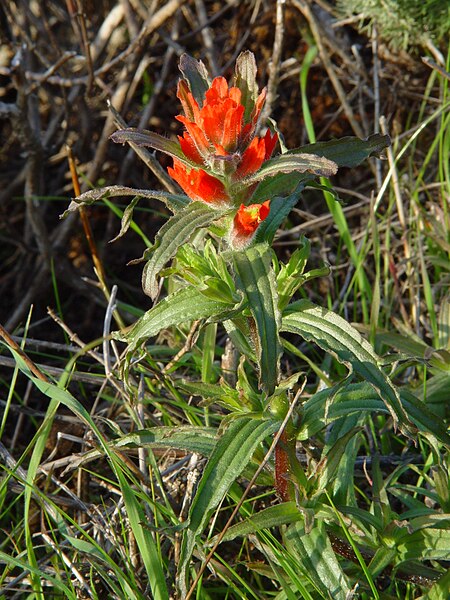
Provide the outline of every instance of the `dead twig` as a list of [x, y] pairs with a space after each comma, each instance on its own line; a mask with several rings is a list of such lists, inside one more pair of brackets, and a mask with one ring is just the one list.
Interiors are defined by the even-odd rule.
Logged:
[[267, 92], [265, 104], [262, 110], [260, 121], [261, 124], [265, 124], [272, 111], [273, 105], [277, 97], [277, 90], [280, 71], [284, 32], [284, 15], [286, 0], [277, 0], [276, 9], [275, 33], [271, 59], [268, 66], [269, 76], [267, 86]]

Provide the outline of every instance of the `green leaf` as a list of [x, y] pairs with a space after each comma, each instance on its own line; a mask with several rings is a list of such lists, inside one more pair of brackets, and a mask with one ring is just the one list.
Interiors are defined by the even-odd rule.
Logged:
[[279, 364], [282, 350], [279, 335], [279, 329], [281, 322], [275, 278], [271, 264], [272, 252], [268, 244], [258, 244], [240, 252], [234, 252], [233, 257], [235, 266], [239, 281], [237, 282], [248, 299], [250, 310], [256, 324], [256, 335], [254, 340], [257, 350], [260, 376], [259, 377], [260, 386], [269, 394], [273, 393], [279, 379]]
[[189, 564], [197, 539], [205, 529], [214, 510], [219, 506], [231, 485], [240, 475], [252, 457], [254, 452], [263, 440], [275, 432], [280, 424], [275, 422], [265, 420], [257, 421], [250, 417], [242, 417], [232, 421], [229, 427], [218, 441], [206, 466], [190, 509], [188, 526], [183, 533], [177, 581], [183, 598], [186, 594], [187, 574]]
[[429, 528], [412, 532], [406, 530], [402, 538], [397, 544], [397, 556], [399, 561], [414, 560], [448, 560], [450, 556], [450, 530], [447, 528], [440, 529], [436, 528]]
[[[308, 279], [309, 279], [317, 273], [313, 272], [303, 274], [310, 254], [310, 242], [302, 235], [298, 241], [299, 245], [291, 255], [287, 264], [280, 264], [279, 272], [277, 274], [277, 284], [279, 299], [279, 305], [281, 311], [287, 306], [297, 290]], [[329, 269], [323, 268], [314, 271], [318, 271], [317, 276], [325, 275]]]
[[299, 567], [317, 590], [325, 598], [331, 598], [335, 600], [346, 600], [350, 591], [348, 584], [326, 533], [323, 521], [316, 520], [312, 529], [307, 532], [301, 523], [295, 523], [288, 528], [284, 536], [287, 549], [297, 558]]
[[[295, 502], [285, 502], [262, 510], [252, 515], [241, 522], [234, 525], [229, 528], [222, 539], [223, 542], [230, 541], [238, 537], [244, 537], [261, 530], [288, 524], [298, 521], [303, 520], [304, 516]], [[215, 538], [212, 538], [208, 545], [214, 545]]]
[[99, 200], [106, 197], [129, 196], [133, 196], [151, 199], [156, 199], [162, 201], [172, 212], [176, 212], [188, 205], [191, 201], [187, 196], [180, 194], [179, 195], [166, 192], [157, 191], [142, 189], [137, 189], [118, 185], [116, 186], [109, 186], [98, 189], [88, 190], [73, 200], [66, 211], [62, 214], [60, 218], [64, 218], [67, 214], [76, 210], [81, 206], [90, 205]]
[[401, 396], [403, 405], [410, 419], [418, 428], [422, 433], [429, 432], [436, 436], [440, 441], [450, 447], [450, 436], [447, 431], [447, 427], [446, 422], [435, 413], [422, 401], [407, 390], [401, 390]]
[[136, 431], [130, 434], [125, 435], [113, 441], [111, 446], [118, 449], [125, 447], [130, 448], [172, 448], [200, 454], [205, 457], [210, 455], [217, 441], [217, 429], [213, 428], [188, 426], [179, 426], [175, 427], [155, 427], [145, 430]]
[[394, 421], [394, 427], [399, 422], [408, 435], [408, 418], [395, 388], [389, 379], [377, 364], [379, 359], [369, 343], [344, 319], [333, 312], [315, 305], [307, 300], [301, 300], [288, 306], [282, 322], [282, 331], [287, 331], [299, 335], [305, 339], [313, 342], [326, 351], [334, 355], [337, 359], [348, 367], [350, 371], [354, 370], [366, 381], [373, 385], [385, 403]]
[[379, 156], [381, 151], [390, 145], [390, 139], [388, 135], [373, 134], [365, 140], [351, 136], [325, 142], [319, 142], [300, 147], [300, 148], [288, 151], [288, 155], [300, 153], [309, 153], [329, 159], [335, 163], [340, 167], [354, 167], [360, 164], [369, 157], [374, 155]]
[[191, 93], [201, 108], [206, 92], [211, 84], [207, 70], [202, 61], [197, 61], [186, 53], [181, 56], [179, 63], [179, 68], [182, 73], [184, 79], [188, 82]]
[[[290, 173], [295, 172], [304, 173], [306, 172], [315, 175], [329, 176], [334, 175], [337, 171], [337, 164], [325, 158], [317, 156], [313, 154], [302, 153], [304, 154], [285, 154], [266, 161], [258, 171], [244, 180], [245, 185], [247, 186], [260, 181], [268, 177], [274, 176], [280, 173]], [[237, 187], [243, 183], [238, 183]]]
[[256, 80], [256, 76], [257, 70], [255, 58], [252, 52], [248, 51], [244, 51], [237, 57], [235, 68], [235, 80], [234, 85], [241, 90], [241, 104], [245, 107], [244, 122], [249, 122], [258, 96], [258, 86]]
[[111, 135], [110, 139], [116, 143], [132, 143], [139, 147], [149, 147], [162, 152], [181, 162], [190, 168], [198, 168], [198, 165], [186, 158], [180, 147], [179, 143], [168, 139], [154, 132], [132, 128], [118, 130]]
[[256, 203], [260, 203], [268, 199], [276, 197], [280, 195], [284, 197], [288, 194], [294, 194], [298, 191], [301, 192], [305, 187], [308, 182], [312, 180], [314, 176], [306, 173], [290, 172], [292, 173], [278, 173], [280, 174], [265, 179], [259, 183], [252, 195], [247, 202], [247, 204]]
[[234, 305], [228, 305], [207, 297], [194, 288], [188, 287], [177, 291], [165, 298], [154, 307], [145, 313], [126, 333], [120, 332], [113, 332], [113, 338], [129, 342], [129, 352], [133, 351], [149, 338], [156, 335], [163, 329], [189, 321], [204, 319], [219, 320], [221, 315], [227, 315]]
[[[319, 491], [327, 489], [331, 482], [337, 474], [341, 459], [345, 454], [348, 443], [360, 430], [360, 428], [354, 428], [340, 437], [336, 442], [328, 451], [326, 455], [320, 462], [317, 467], [316, 488]], [[352, 484], [346, 479], [345, 484], [347, 485]]]
[[161, 228], [156, 236], [155, 247], [151, 258], [146, 264], [143, 271], [142, 280], [143, 291], [153, 299], [158, 295], [158, 287], [156, 277], [159, 272], [163, 267], [176, 253], [179, 247], [186, 243], [186, 242], [197, 229], [207, 226], [212, 222], [218, 219], [223, 215], [225, 211], [212, 208], [205, 203], [201, 202], [193, 202], [183, 210], [169, 219]]
[[255, 242], [261, 242], [265, 241], [270, 244], [271, 244], [279, 227], [297, 203], [304, 188], [304, 184], [300, 184], [292, 194], [286, 198], [280, 197], [273, 198], [270, 203], [270, 211], [267, 217], [259, 226], [255, 234]]
[[182, 390], [194, 396], [200, 396], [209, 403], [213, 403], [220, 404], [229, 408], [240, 411], [242, 410], [242, 401], [237, 390], [229, 386], [225, 381], [221, 380], [220, 383], [214, 384], [198, 382], [190, 382], [184, 380], [178, 383], [178, 387]]

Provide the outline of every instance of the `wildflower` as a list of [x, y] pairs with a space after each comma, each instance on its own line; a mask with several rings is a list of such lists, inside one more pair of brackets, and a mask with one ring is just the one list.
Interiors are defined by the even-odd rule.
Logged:
[[[331, 160], [309, 153], [288, 152], [271, 159], [278, 140], [278, 135], [268, 130], [262, 138], [256, 135], [257, 127], [266, 96], [266, 90], [259, 91], [256, 81], [256, 64], [252, 52], [243, 52], [237, 59], [233, 85], [229, 85], [224, 77], [216, 77], [211, 82], [204, 64], [186, 55], [181, 56], [180, 67], [182, 78], [178, 83], [177, 94], [182, 106], [182, 113], [175, 118], [186, 128], [176, 142], [149, 131], [140, 131], [132, 128], [115, 132], [111, 137], [117, 142], [129, 142], [141, 146], [148, 146], [172, 156], [173, 165], [168, 168], [169, 175], [178, 183], [190, 199], [207, 203], [210, 208], [237, 210], [232, 237], [251, 239], [253, 232], [245, 231], [245, 223], [257, 224], [265, 218], [268, 209], [266, 204], [246, 206], [259, 184], [268, 178], [276, 179], [279, 174], [293, 172], [328, 176], [336, 172], [338, 166]], [[286, 186], [290, 192], [293, 185], [286, 178]], [[284, 188], [274, 187], [279, 192]], [[252, 221], [249, 215], [256, 215]]]

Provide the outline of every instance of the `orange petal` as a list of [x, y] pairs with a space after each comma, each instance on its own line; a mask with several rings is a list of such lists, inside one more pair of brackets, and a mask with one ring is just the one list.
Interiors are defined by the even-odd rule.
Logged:
[[243, 155], [240, 163], [234, 175], [234, 179], [238, 180], [256, 172], [261, 166], [265, 158], [266, 151], [265, 140], [261, 138], [255, 137], [248, 146]]
[[178, 136], [178, 141], [179, 139], [181, 149], [186, 157], [196, 163], [201, 164], [204, 162], [202, 157], [198, 151], [189, 133], [185, 132], [184, 131], [183, 136]]
[[178, 84], [177, 91], [177, 96], [181, 102], [185, 115], [188, 120], [192, 122], [197, 122], [199, 119], [199, 114], [200, 110], [197, 102], [190, 91], [188, 85], [184, 80], [180, 80]]
[[270, 211], [270, 201], [268, 200], [261, 204], [254, 204], [247, 206], [241, 204], [241, 205], [236, 214], [234, 220], [234, 229], [235, 235], [242, 236], [249, 236], [254, 233], [261, 222], [266, 219]]
[[229, 198], [221, 181], [210, 175], [202, 169], [197, 170], [193, 169], [189, 171], [185, 168], [183, 164], [174, 159], [174, 167], [168, 167], [168, 174], [176, 181], [177, 181], [183, 190], [192, 200], [215, 204], [223, 204], [229, 202]]
[[208, 156], [210, 152], [210, 144], [204, 133], [198, 124], [192, 122], [182, 115], [177, 115], [176, 119], [184, 124], [199, 154], [204, 157]]

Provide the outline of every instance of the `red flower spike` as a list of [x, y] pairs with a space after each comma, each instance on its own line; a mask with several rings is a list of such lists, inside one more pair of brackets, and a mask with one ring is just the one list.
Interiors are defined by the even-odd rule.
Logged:
[[256, 230], [260, 223], [266, 219], [270, 211], [270, 201], [268, 200], [261, 204], [252, 204], [248, 206], [241, 204], [241, 205], [236, 214], [234, 220], [234, 231], [236, 235], [248, 237], [252, 235]]
[[[177, 95], [181, 102], [184, 114], [175, 117], [184, 125], [186, 130], [183, 135], [178, 137], [180, 148], [186, 158], [202, 168], [191, 170], [175, 159], [173, 168], [169, 168], [169, 174], [178, 182], [190, 198], [210, 203], [234, 203], [228, 192], [235, 183], [258, 171], [274, 150], [278, 137], [267, 132], [264, 138], [255, 137], [256, 128], [266, 96], [265, 88], [259, 95], [256, 80], [256, 65], [252, 53], [244, 53], [238, 60], [236, 66], [236, 85], [229, 87], [225, 77], [216, 77], [210, 84], [203, 65], [185, 57], [182, 71], [184, 78], [178, 85]], [[248, 222], [252, 213], [257, 224], [266, 210], [266, 205], [254, 205], [260, 207], [251, 211], [240, 209], [242, 218]], [[246, 189], [244, 182], [239, 189], [235, 204], [252, 194], [252, 185]]]
[[221, 181], [205, 172], [203, 169], [192, 169], [188, 171], [183, 164], [174, 159], [174, 167], [168, 167], [168, 173], [181, 187], [184, 191], [192, 200], [215, 204], [229, 204], [229, 198]]

